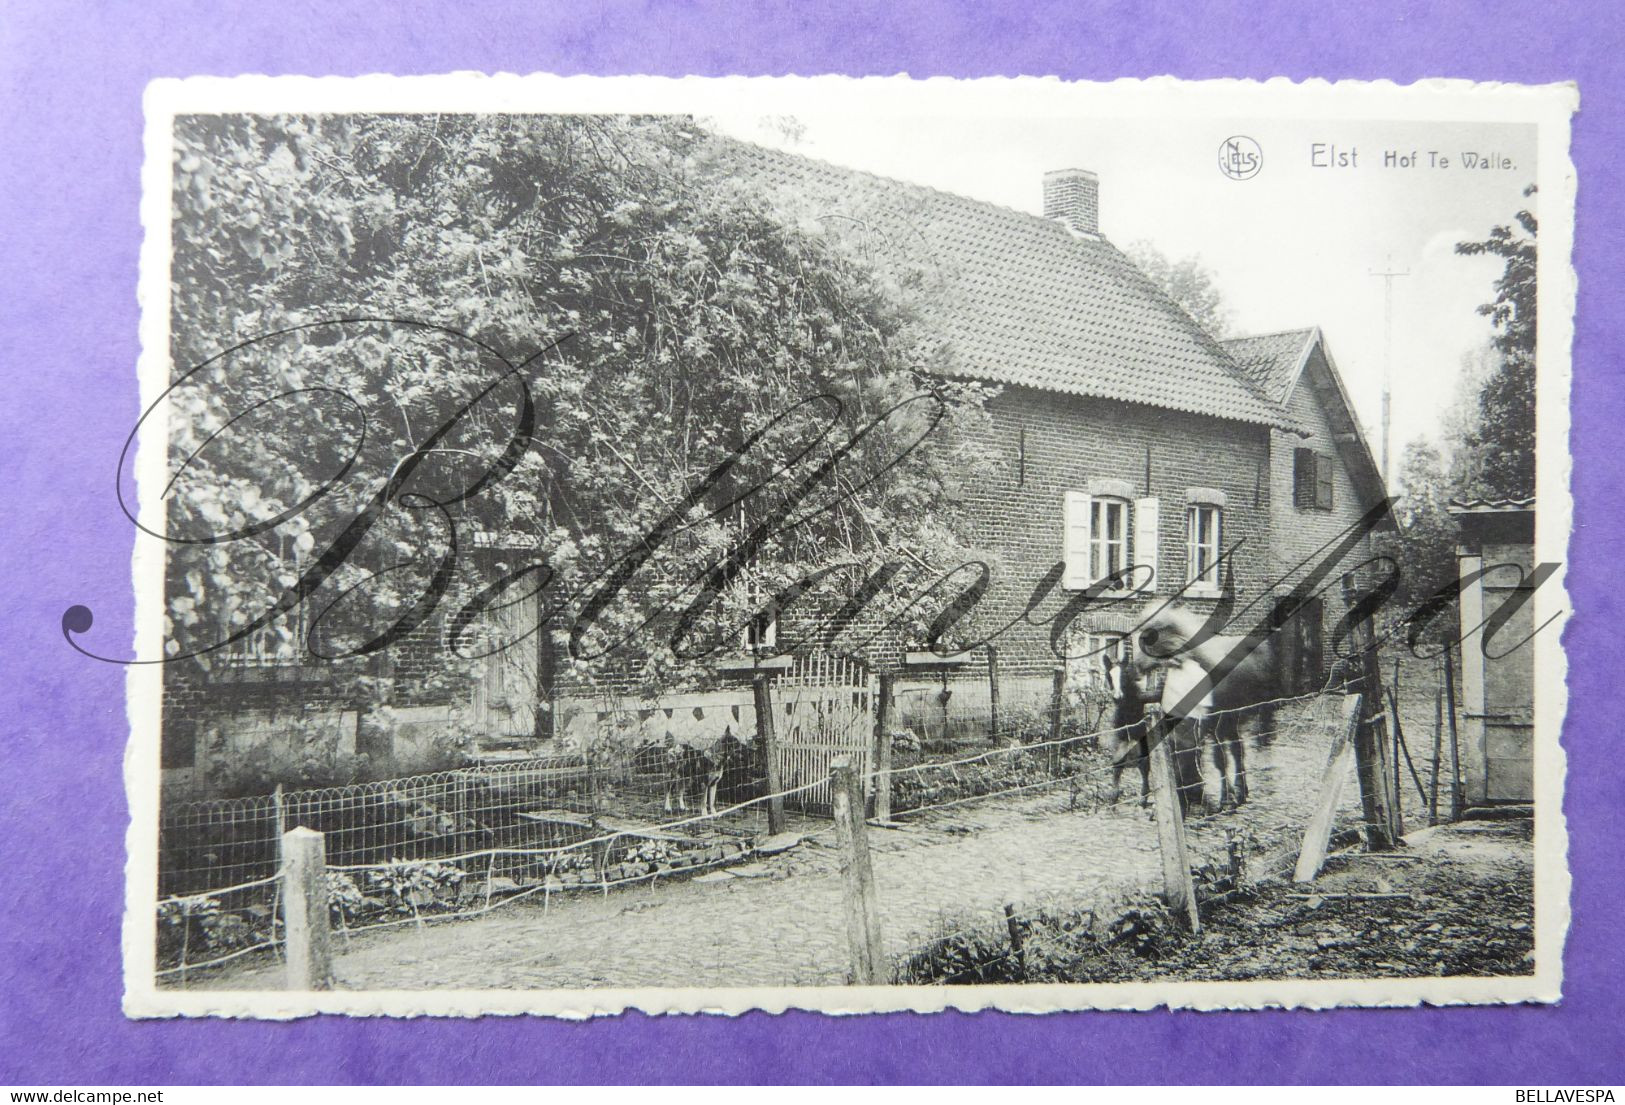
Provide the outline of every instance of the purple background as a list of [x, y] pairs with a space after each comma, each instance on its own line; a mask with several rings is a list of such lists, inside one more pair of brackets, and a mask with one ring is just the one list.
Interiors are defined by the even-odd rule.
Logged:
[[[1621, 543], [1618, 427], [1625, 424], [1625, 391], [1619, 381], [1622, 210], [1621, 19], [1604, 3], [1260, 3], [1028, 3], [988, 12], [967, 4], [839, 5], [797, 0], [736, 12], [724, 3], [425, 3], [409, 0], [128, 4], [12, 0], [0, 21], [0, 367], [5, 376], [3, 663], [0, 710], [7, 742], [0, 850], [0, 1083], [706, 1081], [1343, 1081], [1553, 1083], [1623, 1081], [1621, 872], [1620, 643], [1605, 627], [1620, 612], [1607, 558]], [[111, 651], [129, 639], [131, 531], [112, 495], [116, 454], [136, 415], [136, 289], [142, 86], [152, 77], [254, 72], [308, 74], [434, 73], [456, 70], [581, 73], [995, 75], [1390, 78], [1404, 83], [1431, 75], [1531, 82], [1577, 79], [1583, 98], [1573, 137], [1581, 184], [1576, 257], [1581, 277], [1573, 395], [1576, 517], [1569, 584], [1577, 612], [1565, 639], [1572, 661], [1568, 791], [1574, 914], [1561, 1007], [1312, 1013], [1003, 1015], [615, 1018], [582, 1025], [535, 1019], [126, 1022], [119, 1011], [123, 844], [124, 671], [73, 654], [57, 632], [62, 610], [82, 601], [98, 614], [91, 642]]]

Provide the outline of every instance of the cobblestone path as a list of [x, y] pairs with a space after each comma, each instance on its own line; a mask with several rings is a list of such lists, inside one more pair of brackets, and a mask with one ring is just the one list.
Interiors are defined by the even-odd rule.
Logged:
[[[826, 828], [787, 853], [735, 868], [740, 877], [669, 882], [542, 902], [534, 898], [471, 920], [335, 936], [340, 985], [356, 989], [503, 989], [668, 986], [710, 987], [842, 984], [848, 959], [833, 830]], [[1068, 809], [1067, 793], [991, 798], [919, 815], [899, 829], [872, 829], [870, 836], [886, 951], [899, 957], [947, 931], [1002, 923], [1005, 902], [1021, 910], [1048, 904], [1111, 910], [1153, 891], [1161, 876], [1155, 825], [1134, 801], [1092, 812]], [[1267, 746], [1250, 750], [1254, 799], [1239, 812], [1194, 819], [1189, 824], [1194, 864], [1222, 860], [1230, 833], [1246, 829], [1255, 876], [1292, 853], [1316, 799], [1330, 739], [1327, 708], [1318, 706], [1315, 716], [1299, 715]], [[277, 988], [279, 965], [266, 963], [192, 981], [198, 988]], [[1353, 819], [1358, 813], [1358, 792], [1352, 777], [1345, 788], [1343, 818]]]

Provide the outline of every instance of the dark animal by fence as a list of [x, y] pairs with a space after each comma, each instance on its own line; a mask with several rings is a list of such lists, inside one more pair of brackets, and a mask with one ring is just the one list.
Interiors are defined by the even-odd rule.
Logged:
[[663, 746], [665, 758], [664, 809], [666, 813], [685, 812], [694, 804], [702, 815], [714, 815], [719, 807], [719, 796], [725, 796], [731, 800], [742, 800], [741, 789], [749, 789], [749, 780], [740, 780], [741, 768], [748, 777], [751, 758], [750, 749], [734, 736], [730, 726], [710, 747], [704, 748], [680, 743], [669, 736]]
[[1137, 768], [1141, 777], [1142, 806], [1149, 803], [1149, 746], [1150, 722], [1147, 717], [1143, 689], [1133, 664], [1114, 661], [1110, 655], [1103, 653], [1102, 660], [1105, 671], [1105, 683], [1113, 703], [1111, 725], [1107, 750], [1112, 759], [1112, 783], [1111, 800], [1114, 804], [1121, 796], [1121, 777], [1131, 766]]

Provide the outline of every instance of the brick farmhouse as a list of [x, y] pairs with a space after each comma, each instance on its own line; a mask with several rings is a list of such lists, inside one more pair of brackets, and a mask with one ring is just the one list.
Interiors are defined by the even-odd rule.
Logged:
[[[1100, 182], [1082, 169], [1045, 174], [1043, 217], [759, 147], [719, 140], [718, 165], [761, 186], [786, 209], [871, 254], [877, 263], [930, 274], [920, 308], [942, 344], [942, 372], [997, 384], [988, 431], [998, 470], [966, 490], [978, 544], [997, 555], [997, 571], [977, 613], [993, 623], [1016, 622], [993, 646], [944, 661], [895, 639], [863, 657], [868, 668], [895, 672], [897, 725], [940, 737], [987, 731], [991, 670], [997, 672], [1001, 710], [1013, 715], [1048, 702], [1059, 665], [1073, 688], [1096, 679], [1100, 652], [1127, 649], [1144, 596], [1075, 619], [1059, 658], [1048, 625], [1020, 619], [1038, 582], [1059, 563], [1066, 567], [1048, 613], [1110, 571], [1131, 566], [1155, 596], [1183, 595], [1197, 609], [1217, 602], [1221, 552], [1230, 549], [1237, 608], [1254, 619], [1298, 579], [1299, 566], [1384, 496], [1383, 485], [1322, 335], [1314, 329], [1222, 341], [1207, 333], [1099, 233]], [[226, 789], [207, 766], [254, 753], [271, 772], [311, 754], [378, 777], [438, 766], [448, 728], [464, 727], [478, 743], [504, 737], [532, 750], [553, 741], [588, 742], [620, 711], [583, 686], [552, 685], [545, 647], [502, 654], [470, 686], [429, 686], [442, 624], [393, 658], [390, 704], [336, 698], [304, 668], [208, 674], [178, 666], [165, 681], [165, 789], [200, 797]], [[638, 704], [637, 717], [653, 740], [666, 734], [700, 743], [755, 727], [750, 686], [735, 680]], [[1333, 586], [1287, 629], [1286, 683], [1299, 691], [1319, 684], [1327, 668], [1330, 629], [1341, 609]], [[1369, 556], [1364, 542], [1337, 572]]]

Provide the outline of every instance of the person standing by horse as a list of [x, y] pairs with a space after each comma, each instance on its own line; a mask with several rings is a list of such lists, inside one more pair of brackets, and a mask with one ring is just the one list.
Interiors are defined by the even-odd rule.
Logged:
[[1149, 761], [1151, 722], [1147, 715], [1144, 693], [1134, 665], [1126, 659], [1120, 661], [1113, 658], [1109, 652], [1102, 652], [1105, 685], [1113, 704], [1111, 729], [1108, 735], [1107, 751], [1112, 761], [1112, 787], [1110, 800], [1114, 805], [1122, 795], [1121, 776], [1132, 766], [1138, 768], [1142, 781], [1141, 806], [1148, 806], [1150, 796]]
[[1242, 805], [1248, 798], [1244, 742], [1240, 731], [1242, 720], [1254, 719], [1260, 732], [1273, 731], [1275, 706], [1281, 692], [1275, 649], [1270, 639], [1244, 641], [1240, 636], [1207, 633], [1206, 618], [1190, 609], [1166, 604], [1151, 611], [1141, 624], [1137, 662], [1142, 677], [1160, 670], [1163, 676], [1163, 734], [1174, 740], [1173, 759], [1182, 808], [1189, 814], [1202, 806], [1203, 792], [1200, 757], [1204, 737], [1211, 737], [1220, 788], [1218, 807]]

